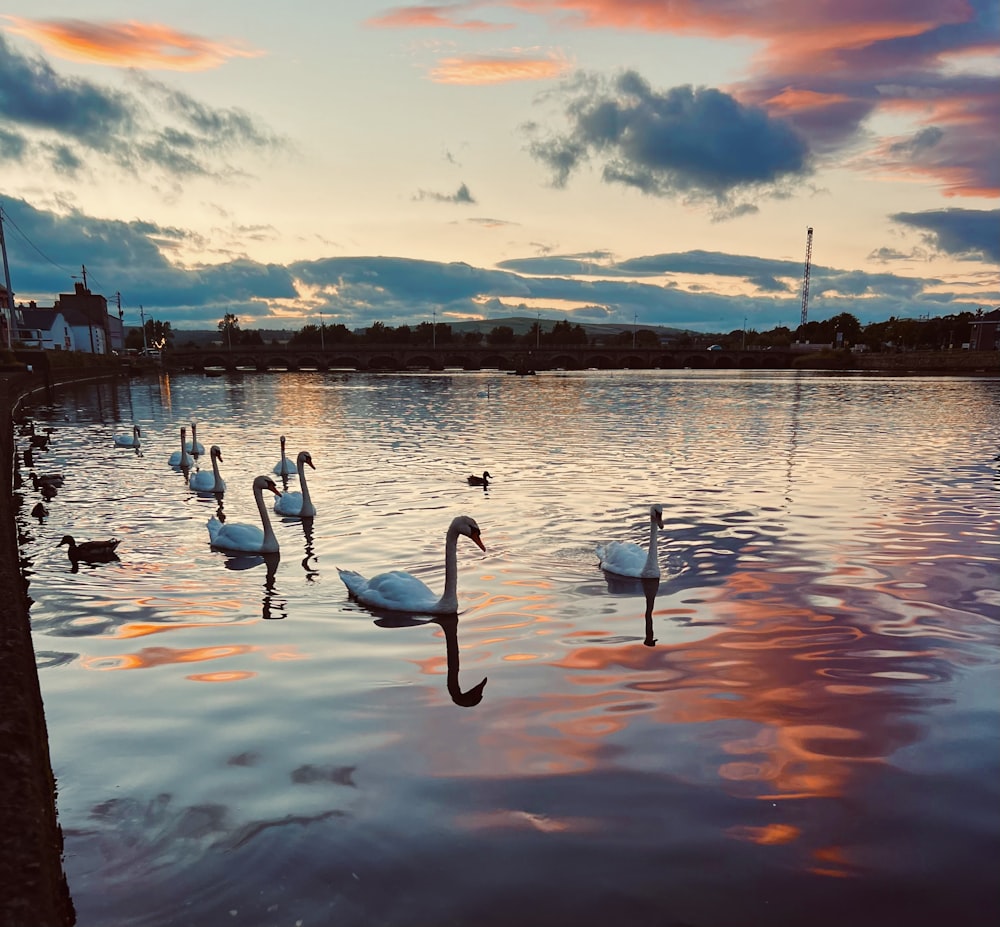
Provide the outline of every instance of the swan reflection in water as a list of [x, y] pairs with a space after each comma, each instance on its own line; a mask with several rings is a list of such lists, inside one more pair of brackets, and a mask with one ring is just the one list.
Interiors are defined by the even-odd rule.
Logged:
[[266, 573], [263, 585], [262, 612], [262, 618], [266, 620], [282, 619], [287, 616], [287, 600], [282, 597], [276, 597], [275, 582], [276, 571], [280, 560], [280, 552], [263, 554], [235, 554], [226, 556], [224, 563], [226, 569], [237, 571], [252, 569], [262, 564], [266, 564]]
[[319, 575], [319, 569], [314, 565], [315, 557], [315, 553], [313, 535], [313, 523], [314, 519], [309, 517], [303, 517], [301, 520], [305, 544], [304, 550], [305, 555], [301, 562], [303, 568], [305, 572], [307, 582], [314, 582]]
[[613, 594], [631, 596], [643, 595], [646, 601], [645, 616], [645, 637], [643, 643], [647, 646], [652, 647], [656, 645], [656, 639], [653, 635], [653, 609], [660, 582], [659, 577], [645, 578], [637, 578], [620, 576], [605, 572], [608, 591]]
[[462, 690], [459, 683], [459, 670], [458, 615], [441, 615], [428, 619], [422, 619], [398, 615], [386, 615], [373, 621], [380, 628], [401, 628], [419, 625], [438, 624], [444, 632], [447, 664], [446, 686], [453, 703], [460, 707], [474, 707], [482, 701], [484, 690], [488, 680], [485, 676], [480, 682], [467, 690]]

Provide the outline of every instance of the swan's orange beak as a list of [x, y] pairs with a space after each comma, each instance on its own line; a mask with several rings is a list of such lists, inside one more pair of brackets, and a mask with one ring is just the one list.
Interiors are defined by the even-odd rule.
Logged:
[[470, 535], [471, 539], [476, 543], [479, 548], [485, 552], [486, 550], [484, 545], [479, 534], [473, 534], [475, 535]]

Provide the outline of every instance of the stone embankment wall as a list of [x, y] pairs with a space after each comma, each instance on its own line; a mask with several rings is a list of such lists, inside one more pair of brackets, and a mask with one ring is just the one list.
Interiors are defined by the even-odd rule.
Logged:
[[975, 352], [957, 350], [953, 351], [883, 353], [852, 355], [854, 360], [854, 369], [914, 374], [959, 373], [1000, 375], [1000, 352]]

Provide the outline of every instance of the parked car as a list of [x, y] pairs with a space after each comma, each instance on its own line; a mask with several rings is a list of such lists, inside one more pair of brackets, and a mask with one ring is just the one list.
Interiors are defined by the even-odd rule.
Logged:
[[707, 350], [712, 351], [719, 351], [724, 350], [722, 346], [718, 344], [714, 344], [709, 346]]

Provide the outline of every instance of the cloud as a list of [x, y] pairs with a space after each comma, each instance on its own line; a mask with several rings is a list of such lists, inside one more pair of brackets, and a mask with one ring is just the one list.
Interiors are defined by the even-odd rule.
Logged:
[[1000, 209], [990, 210], [977, 210], [953, 208], [916, 213], [902, 212], [890, 216], [893, 221], [925, 231], [928, 243], [937, 250], [954, 256], [971, 259], [984, 259], [1000, 264]]
[[231, 159], [221, 157], [237, 151], [253, 152], [284, 147], [285, 142], [242, 110], [209, 108], [188, 95], [134, 72], [132, 92], [114, 90], [84, 79], [64, 77], [42, 58], [20, 55], [0, 33], [0, 117], [5, 123], [6, 143], [1, 154], [28, 164], [43, 160], [64, 173], [112, 166], [135, 175], [154, 169], [171, 178], [195, 175], [208, 175], [223, 178], [232, 174]]
[[421, 190], [415, 195], [414, 199], [419, 200], [430, 200], [438, 202], [443, 202], [461, 204], [475, 204], [476, 200], [471, 194], [466, 184], [462, 183], [454, 194], [443, 194], [429, 191]]
[[[397, 7], [383, 19], [386, 26], [448, 29], [463, 28], [465, 11], [489, 8], [521, 17], [536, 15], [554, 29], [609, 30], [696, 37], [757, 46], [747, 74], [724, 90], [746, 112], [762, 111], [805, 140], [813, 157], [830, 159], [866, 173], [892, 173], [934, 180], [951, 196], [1000, 196], [1000, 159], [996, 158], [996, 129], [1000, 116], [994, 64], [1000, 48], [1000, 29], [995, 0], [870, 0], [864, 3], [803, 3], [799, 0], [759, 0], [750, 4], [727, 0], [531, 0], [471, 2]], [[550, 165], [561, 183], [589, 152], [586, 144], [574, 145], [572, 134], [536, 144], [536, 155]], [[658, 188], [656, 172], [625, 170], [617, 177], [613, 164], [608, 177], [653, 192]], [[874, 117], [884, 115], [894, 124], [907, 119], [914, 129], [887, 140], [878, 137]], [[933, 146], [925, 145], [935, 134], [939, 137]]]
[[51, 54], [69, 60], [118, 66], [185, 71], [198, 71], [216, 67], [233, 57], [258, 57], [264, 52], [243, 48], [239, 44], [217, 42], [154, 23], [127, 22], [97, 23], [74, 19], [31, 20], [8, 15], [8, 31], [35, 41]]
[[[147, 222], [105, 220], [69, 208], [61, 213], [36, 209], [22, 199], [4, 199], [6, 241], [16, 299], [49, 304], [57, 293], [67, 291], [81, 261], [86, 264], [91, 289], [107, 296], [120, 291], [129, 325], [142, 303], [147, 315], [170, 321], [174, 328], [214, 328], [226, 312], [236, 312], [245, 327], [297, 329], [319, 317], [359, 329], [379, 320], [388, 325], [417, 324], [436, 315], [440, 321], [542, 313], [545, 318], [589, 318], [630, 323], [637, 317], [641, 323], [717, 332], [740, 328], [744, 317], [757, 329], [796, 324], [800, 314], [800, 262], [702, 251], [664, 253], [617, 260], [603, 250], [511, 260], [494, 269], [463, 264], [366, 255], [299, 261], [286, 265], [264, 264], [241, 257], [186, 266], [170, 259], [177, 251], [195, 252], [202, 243], [186, 229]], [[876, 274], [815, 265], [812, 269], [811, 318], [826, 318], [848, 311], [864, 322], [960, 311], [972, 307], [961, 287], [952, 291], [942, 279], [902, 277], [888, 272]], [[732, 281], [720, 288], [718, 277]]]
[[564, 187], [573, 171], [591, 159], [603, 162], [603, 180], [627, 185], [654, 196], [711, 199], [724, 206], [739, 207], [741, 199], [776, 192], [785, 181], [806, 176], [810, 171], [808, 146], [785, 122], [771, 118], [763, 109], [743, 106], [733, 97], [714, 89], [680, 86], [659, 93], [634, 71], [623, 72], [610, 81], [591, 75], [580, 75], [559, 92], [570, 126], [567, 132], [531, 142], [530, 152], [553, 171], [555, 185]]
[[503, 55], [473, 55], [457, 56], [441, 59], [429, 72], [430, 79], [436, 83], [459, 85], [484, 85], [525, 81], [552, 80], [565, 74], [571, 67], [570, 63], [557, 53], [553, 52], [542, 56], [525, 53], [510, 53]]
[[442, 28], [473, 31], [489, 31], [506, 30], [512, 28], [511, 23], [496, 23], [480, 19], [470, 19], [458, 18], [464, 7], [460, 4], [448, 4], [430, 5], [422, 4], [417, 6], [397, 7], [367, 20], [367, 25], [378, 28]]

